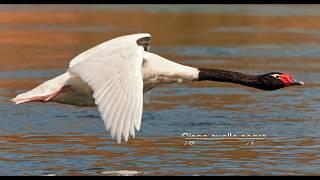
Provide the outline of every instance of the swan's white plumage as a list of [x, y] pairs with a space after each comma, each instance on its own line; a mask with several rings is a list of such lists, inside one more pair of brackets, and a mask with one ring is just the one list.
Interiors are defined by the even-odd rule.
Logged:
[[151, 37], [151, 35], [147, 33], [138, 33], [140, 34], [136, 34], [121, 36], [102, 43], [83, 52], [71, 60], [69, 64], [69, 67], [71, 67], [76, 64], [82, 61], [84, 61], [88, 59], [93, 55], [95, 55], [96, 56], [99, 52], [104, 51], [112, 51], [112, 49], [114, 49], [118, 47], [122, 47], [124, 46], [128, 47], [133, 46], [137, 46], [137, 40], [146, 37]]
[[69, 72], [77, 75], [93, 89], [93, 96], [103, 119], [107, 130], [110, 130], [112, 137], [117, 139], [120, 144], [122, 136], [126, 142], [127, 141], [130, 133], [134, 137], [134, 127], [138, 130], [140, 129], [142, 116], [143, 102], [143, 82], [141, 69], [143, 61], [143, 55], [144, 49], [136, 44], [136, 38], [147, 37], [147, 33], [142, 35], [135, 35], [130, 38], [116, 38], [117, 41], [112, 40], [95, 47], [87, 52], [81, 54], [70, 62]]
[[147, 91], [153, 88], [162, 84], [179, 83], [184, 83], [196, 80], [198, 79], [199, 71], [198, 69], [193, 67], [187, 66], [173, 62], [153, 53], [148, 52], [144, 52], [144, 62], [142, 70], [143, 72], [144, 87], [145, 91]]

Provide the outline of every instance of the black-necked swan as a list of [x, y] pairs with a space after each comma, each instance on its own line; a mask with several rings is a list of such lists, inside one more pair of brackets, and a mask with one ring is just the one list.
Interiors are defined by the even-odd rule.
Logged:
[[153, 88], [162, 84], [175, 83], [185, 83], [195, 81], [203, 81], [205, 80], [223, 82], [229, 82], [264, 90], [275, 90], [289, 86], [298, 85], [303, 85], [303, 81], [296, 81], [292, 75], [285, 73], [274, 72], [261, 75], [251, 75], [225, 70], [198, 68], [182, 65], [168, 60], [150, 52], [149, 51], [151, 35], [146, 33], [127, 35], [112, 39], [96, 46], [82, 53], [71, 60], [67, 72], [55, 78], [45, 82], [37, 87], [11, 100], [17, 104], [29, 102], [55, 102], [80, 106], [97, 106], [105, 125], [106, 129], [111, 131], [112, 138], [116, 138], [118, 143], [121, 143], [122, 136], [127, 143], [130, 134], [134, 139], [135, 133], [135, 129], [139, 131], [141, 124], [143, 108], [143, 98], [144, 94]]

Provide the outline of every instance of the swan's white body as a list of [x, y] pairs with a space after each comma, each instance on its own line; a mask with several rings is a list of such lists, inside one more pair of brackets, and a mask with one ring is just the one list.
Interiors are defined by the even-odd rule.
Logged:
[[149, 48], [150, 38], [150, 34], [134, 34], [120, 37], [107, 41], [80, 54], [71, 61], [67, 72], [51, 80], [45, 82], [34, 89], [25, 93], [19, 95], [12, 100], [18, 104], [34, 101], [46, 102], [49, 101], [82, 106], [90, 106], [97, 105], [102, 118], [104, 121], [106, 129], [111, 131], [111, 136], [116, 138], [119, 144], [122, 137], [127, 141], [130, 133], [134, 138], [135, 134], [135, 129], [140, 130], [143, 107], [143, 94], [155, 87], [162, 84], [190, 82], [198, 79], [199, 70], [195, 68], [186, 66], [170, 61], [155, 54], [148, 52]]

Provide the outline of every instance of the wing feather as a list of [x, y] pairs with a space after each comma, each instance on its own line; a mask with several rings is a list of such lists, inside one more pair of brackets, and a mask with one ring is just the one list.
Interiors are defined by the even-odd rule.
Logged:
[[[105, 124], [106, 129], [110, 131], [112, 137], [117, 139], [118, 143], [120, 143], [122, 138], [127, 141], [130, 134], [134, 137], [135, 135], [135, 128], [140, 130], [143, 105], [143, 82], [141, 70], [143, 59], [143, 53], [144, 49], [136, 44], [130, 44], [129, 40], [127, 45], [120, 44], [118, 48], [109, 48], [107, 47], [103, 50], [98, 51], [90, 50], [89, 53], [85, 53], [81, 56], [86, 58], [88, 60], [76, 60], [71, 63], [70, 64], [69, 72], [77, 75], [92, 88], [94, 92], [93, 96], [98, 107], [98, 109]], [[112, 44], [116, 45], [117, 43]]]

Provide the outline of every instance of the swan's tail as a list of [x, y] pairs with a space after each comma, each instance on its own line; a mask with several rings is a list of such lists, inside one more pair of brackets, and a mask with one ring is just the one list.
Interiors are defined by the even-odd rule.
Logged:
[[64, 84], [69, 77], [70, 77], [69, 73], [65, 73], [53, 79], [49, 80], [45, 82], [33, 89], [27, 92], [18, 95], [14, 98], [10, 100], [17, 104], [21, 104], [29, 102], [45, 102], [49, 101], [60, 93], [63, 89], [65, 87]]
[[49, 101], [56, 96], [56, 93], [54, 93], [47, 95], [40, 96], [32, 95], [34, 96], [30, 95], [27, 95], [31, 92], [29, 90], [29, 92], [21, 94], [16, 97], [10, 100], [13, 102], [18, 105], [21, 104], [29, 102], [45, 102]]

